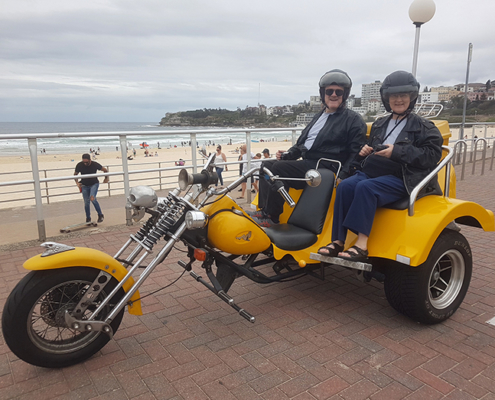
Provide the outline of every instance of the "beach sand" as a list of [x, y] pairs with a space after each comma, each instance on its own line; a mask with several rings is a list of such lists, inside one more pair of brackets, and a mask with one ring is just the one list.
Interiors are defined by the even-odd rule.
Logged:
[[[129, 171], [144, 170], [155, 168], [170, 168], [170, 170], [160, 172], [149, 172], [130, 175], [130, 186], [149, 185], [155, 188], [172, 188], [177, 186], [177, 177], [180, 167], [175, 167], [175, 162], [181, 159], [185, 160], [186, 167], [192, 164], [191, 147], [183, 147], [161, 148], [150, 147], [147, 151], [154, 156], [145, 157], [143, 149], [136, 150], [137, 153], [133, 160], [128, 160]], [[82, 154], [52, 154], [49, 150], [46, 154], [38, 154], [38, 165], [41, 178], [64, 177], [72, 176], [76, 165], [81, 159]], [[30, 156], [7, 156], [1, 155], [0, 160], [0, 182], [24, 181], [33, 179]], [[0, 192], [0, 209], [31, 206], [35, 204], [34, 200], [33, 183], [11, 186], [2, 186]], [[42, 196], [46, 195], [46, 187], [50, 196], [50, 203], [54, 202], [81, 199], [81, 195], [73, 179], [61, 181], [42, 183]], [[108, 168], [110, 173], [122, 171], [121, 152], [114, 151], [102, 153], [96, 157], [95, 161]], [[108, 196], [110, 187], [112, 196], [124, 193], [123, 176], [110, 176], [110, 184], [103, 184], [101, 178], [98, 197]], [[251, 153], [262, 153], [263, 149], [268, 148], [273, 157], [278, 150], [286, 150], [291, 146], [290, 142], [284, 141], [272, 142], [251, 142]], [[237, 162], [239, 154], [235, 152], [240, 145], [222, 145], [222, 150], [225, 154], [228, 162]], [[228, 165], [229, 172], [223, 171], [224, 180], [230, 182], [238, 177], [239, 165]], [[217, 146], [207, 146], [207, 153], [214, 153]], [[202, 163], [202, 158], [197, 154], [198, 165]]]

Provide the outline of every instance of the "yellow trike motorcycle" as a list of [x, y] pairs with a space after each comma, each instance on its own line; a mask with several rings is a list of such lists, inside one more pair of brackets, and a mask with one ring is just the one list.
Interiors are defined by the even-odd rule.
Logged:
[[[131, 189], [127, 206], [137, 220], [149, 213], [149, 218], [113, 257], [94, 249], [72, 247], [52, 242], [44, 243], [45, 252], [24, 262], [24, 268], [30, 271], [17, 285], [7, 299], [2, 318], [2, 328], [6, 343], [19, 358], [34, 365], [46, 367], [65, 367], [87, 359], [104, 347], [119, 328], [126, 306], [131, 314], [141, 315], [140, 288], [155, 268], [166, 268], [167, 257], [175, 246], [183, 243], [187, 255], [179, 263], [191, 276], [218, 296], [250, 322], [256, 319], [227, 293], [236, 279], [243, 276], [261, 284], [287, 281], [308, 274], [324, 279], [325, 268], [335, 263], [356, 271], [357, 277], [365, 281], [375, 278], [384, 283], [385, 294], [391, 306], [406, 316], [425, 324], [438, 323], [450, 317], [461, 304], [469, 287], [472, 271], [472, 256], [469, 244], [460, 231], [459, 225], [477, 226], [487, 231], [495, 230], [493, 213], [477, 204], [455, 199], [455, 176], [450, 162], [453, 155], [449, 147], [444, 145], [444, 156], [438, 167], [412, 191], [409, 198], [377, 211], [368, 244], [369, 260], [366, 264], [319, 255], [316, 250], [330, 242], [335, 186], [335, 174], [327, 168], [308, 171], [305, 179], [309, 184], [304, 190], [287, 192], [279, 178], [265, 168], [262, 172], [286, 200], [280, 223], [270, 228], [260, 228], [229, 195], [246, 179], [260, 172], [255, 167], [223, 189], [216, 189], [215, 155], [208, 156], [201, 173], [189, 174], [184, 168], [179, 175], [179, 187], [169, 192], [166, 198], [158, 198], [153, 189], [143, 186]], [[422, 188], [437, 176], [442, 192], [417, 199]], [[447, 122], [437, 121], [437, 125], [444, 135], [446, 145], [450, 134]], [[349, 233], [345, 248], [352, 246], [356, 236]], [[193, 271], [193, 264], [198, 261], [202, 272]]]

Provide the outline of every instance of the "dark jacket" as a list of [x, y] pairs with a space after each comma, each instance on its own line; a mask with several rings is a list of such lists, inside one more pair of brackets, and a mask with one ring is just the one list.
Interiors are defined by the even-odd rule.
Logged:
[[[407, 191], [410, 193], [416, 185], [420, 183], [436, 166], [441, 159], [443, 139], [438, 129], [433, 122], [414, 114], [410, 114], [407, 118], [406, 124], [404, 128], [397, 138], [390, 159], [400, 164], [402, 171], [402, 177]], [[391, 116], [378, 119], [372, 126], [368, 143], [372, 147], [383, 142], [385, 135], [386, 129]], [[435, 177], [426, 188], [431, 189], [439, 186]]]
[[319, 132], [310, 150], [307, 150], [304, 145], [310, 130], [324, 111], [319, 112], [302, 132], [295, 145], [288, 150], [288, 155], [287, 159], [297, 159], [299, 158], [317, 160], [321, 158], [325, 158], [337, 160], [342, 163], [342, 168], [339, 177], [343, 179], [349, 176], [349, 167], [364, 144], [366, 140], [366, 134], [367, 128], [361, 116], [355, 112], [346, 108], [342, 108], [329, 117], [323, 128]]

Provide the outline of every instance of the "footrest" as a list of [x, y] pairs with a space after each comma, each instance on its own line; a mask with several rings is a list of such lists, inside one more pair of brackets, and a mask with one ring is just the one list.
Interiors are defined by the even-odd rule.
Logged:
[[324, 262], [330, 264], [338, 265], [349, 268], [365, 271], [372, 271], [372, 265], [367, 263], [359, 262], [355, 262], [342, 259], [343, 258], [325, 256], [317, 253], [310, 253], [310, 259], [319, 261]]

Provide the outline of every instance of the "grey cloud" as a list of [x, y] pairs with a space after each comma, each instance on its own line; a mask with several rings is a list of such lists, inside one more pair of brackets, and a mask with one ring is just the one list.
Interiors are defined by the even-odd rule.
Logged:
[[[0, 120], [79, 120], [92, 117], [102, 121], [159, 120], [165, 112], [208, 107], [234, 108], [258, 104], [258, 87], [261, 83], [261, 102], [267, 105], [294, 104], [316, 94], [318, 78], [327, 70], [337, 67], [349, 72], [354, 82], [353, 93], [360, 95], [361, 84], [381, 79], [394, 70], [411, 68], [414, 28], [407, 14], [410, 2], [391, 0], [354, 0], [345, 2], [280, 0], [240, 2], [223, 0], [199, 1], [118, 0], [74, 2], [51, 0], [31, 3], [32, 7], [24, 9], [17, 0], [3, 0], [0, 19]], [[435, 0], [437, 5], [436, 17], [422, 27], [418, 71], [418, 77], [423, 86], [458, 83], [464, 80], [468, 42], [473, 42], [475, 47], [472, 68], [472, 80], [485, 82], [490, 76], [495, 59], [492, 43], [494, 31], [490, 0], [480, 0], [475, 4], [459, 0]]]

